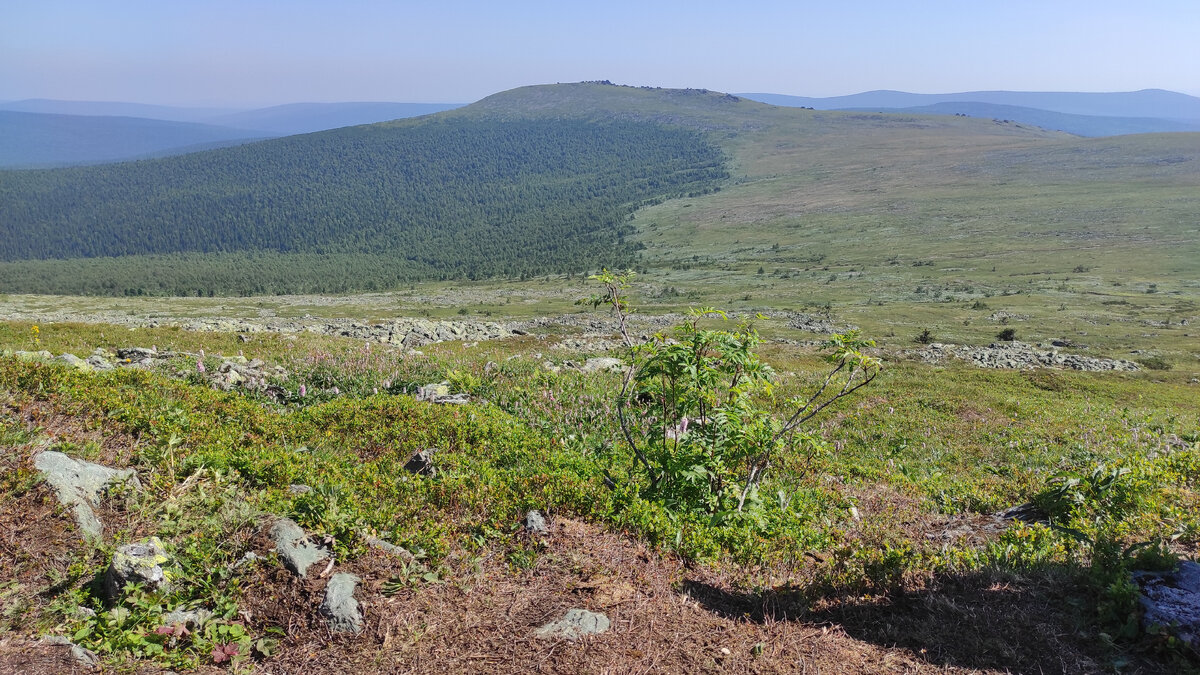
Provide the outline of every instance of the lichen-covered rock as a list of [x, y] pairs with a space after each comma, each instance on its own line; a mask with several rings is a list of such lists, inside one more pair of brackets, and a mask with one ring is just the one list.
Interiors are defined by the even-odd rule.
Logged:
[[62, 363], [80, 370], [89, 371], [93, 369], [91, 365], [87, 361], [69, 353], [65, 353], [53, 359], [55, 362]]
[[624, 368], [624, 364], [620, 359], [609, 357], [588, 358], [583, 365], [579, 368], [581, 372], [587, 373], [598, 372], [619, 372]]
[[531, 510], [526, 515], [524, 521], [524, 528], [527, 533], [543, 535], [549, 533], [549, 527], [543, 515], [538, 510]]
[[170, 560], [162, 543], [156, 536], [143, 541], [122, 546], [115, 550], [104, 580], [105, 596], [112, 601], [122, 596], [126, 584], [133, 583], [143, 584], [147, 589], [161, 589], [169, 587], [169, 578], [163, 566]]
[[275, 543], [277, 553], [284, 564], [290, 571], [303, 578], [307, 576], [307, 571], [313, 564], [324, 561], [330, 558], [330, 552], [325, 548], [312, 542], [305, 531], [293, 521], [285, 518], [278, 521], [270, 527], [269, 534]]
[[60, 452], [47, 450], [40, 453], [34, 458], [34, 465], [54, 489], [60, 502], [71, 509], [81, 532], [87, 539], [96, 539], [102, 536], [103, 527], [94, 510], [105, 491], [115, 485], [125, 483], [140, 489], [136, 473], [131, 469], [116, 469], [72, 458]]
[[609, 619], [604, 614], [592, 612], [585, 609], [574, 608], [568, 610], [562, 618], [546, 624], [535, 631], [535, 636], [541, 639], [565, 640], [574, 641], [586, 636], [599, 634], [608, 630], [611, 624]]
[[1166, 573], [1139, 572], [1134, 575], [1135, 582], [1140, 586], [1142, 593], [1140, 601], [1144, 611], [1143, 622], [1147, 628], [1154, 625], [1166, 628], [1172, 627], [1178, 637], [1194, 649], [1200, 649], [1200, 564], [1190, 561], [1183, 561], [1173, 571]]
[[321, 613], [326, 619], [332, 631], [347, 633], [358, 633], [362, 631], [363, 616], [358, 602], [354, 597], [354, 593], [361, 579], [353, 574], [345, 573], [338, 573], [333, 575], [326, 587], [325, 596], [320, 609]]

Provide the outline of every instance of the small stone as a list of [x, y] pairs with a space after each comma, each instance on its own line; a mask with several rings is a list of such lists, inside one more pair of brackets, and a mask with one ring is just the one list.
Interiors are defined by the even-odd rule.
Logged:
[[611, 624], [610, 620], [604, 614], [591, 612], [585, 609], [574, 608], [568, 610], [563, 618], [546, 624], [535, 631], [535, 636], [541, 639], [564, 640], [574, 641], [586, 636], [599, 634], [608, 630]]
[[295, 495], [302, 495], [310, 493], [313, 490], [310, 486], [302, 484], [290, 484], [288, 488], [289, 493]]
[[413, 454], [404, 466], [405, 470], [415, 474], [432, 477], [436, 475], [436, 468], [434, 464], [433, 457], [436, 449], [432, 448], [428, 448]]
[[286, 567], [301, 578], [305, 578], [308, 570], [313, 564], [327, 560], [331, 556], [328, 550], [310, 541], [307, 534], [294, 521], [285, 518], [278, 521], [270, 528], [269, 534], [275, 543], [277, 552]]
[[415, 556], [407, 550], [377, 537], [367, 537], [365, 541], [368, 546], [375, 549], [400, 558], [407, 562], [414, 562]]
[[355, 590], [361, 579], [353, 574], [345, 573], [337, 573], [332, 576], [327, 585], [324, 599], [321, 606], [321, 614], [326, 617], [332, 631], [345, 633], [349, 632], [358, 633], [362, 631], [362, 624], [363, 616], [358, 602], [354, 597]]
[[132, 583], [141, 583], [148, 589], [165, 589], [169, 584], [166, 571], [161, 567], [170, 560], [162, 543], [156, 536], [146, 540], [118, 547], [114, 553], [104, 580], [105, 596], [110, 600], [115, 600], [121, 596], [126, 585]]
[[212, 619], [214, 615], [211, 611], [201, 608], [188, 610], [176, 610], [163, 615], [161, 619], [162, 625], [167, 626], [180, 625], [193, 631], [202, 627]]
[[527, 533], [543, 535], [549, 533], [549, 528], [545, 519], [541, 513], [537, 510], [531, 510], [526, 515], [524, 521], [524, 528]]

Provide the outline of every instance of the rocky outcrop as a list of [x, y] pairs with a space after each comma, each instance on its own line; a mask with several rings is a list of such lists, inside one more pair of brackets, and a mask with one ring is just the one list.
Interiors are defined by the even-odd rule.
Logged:
[[103, 533], [103, 526], [95, 512], [95, 508], [109, 489], [122, 483], [141, 488], [134, 469], [116, 469], [72, 458], [60, 452], [47, 450], [40, 453], [34, 458], [34, 465], [43, 475], [48, 484], [54, 489], [59, 500], [64, 506], [70, 507], [81, 532], [86, 539], [99, 539]]
[[1096, 358], [1061, 352], [1055, 349], [1013, 341], [993, 343], [985, 347], [933, 343], [911, 353], [926, 362], [936, 363], [951, 359], [963, 360], [975, 366], [985, 368], [1015, 369], [1056, 368], [1084, 371], [1139, 371], [1139, 365], [1128, 360]]

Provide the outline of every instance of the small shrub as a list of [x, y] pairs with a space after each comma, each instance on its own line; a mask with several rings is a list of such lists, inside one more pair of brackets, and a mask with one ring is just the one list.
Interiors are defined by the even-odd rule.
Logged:
[[1002, 341], [1014, 341], [1016, 338], [1016, 330], [1013, 328], [1005, 328], [998, 333], [996, 337]]

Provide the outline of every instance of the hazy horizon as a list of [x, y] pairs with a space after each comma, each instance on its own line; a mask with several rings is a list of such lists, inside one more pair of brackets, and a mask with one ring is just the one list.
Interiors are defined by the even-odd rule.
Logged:
[[369, 0], [332, 5], [306, 0], [286, 4], [225, 0], [199, 4], [148, 2], [95, 3], [65, 0], [51, 3], [9, 3], [0, 8], [0, 100], [46, 99], [132, 102], [189, 107], [256, 108], [299, 102], [373, 102], [468, 103], [517, 86], [605, 79], [624, 84], [827, 97], [880, 89], [925, 93], [997, 90], [1111, 92], [1163, 89], [1200, 97], [1200, 42], [1193, 37], [1200, 20], [1200, 4], [1183, 0], [1162, 0], [1138, 4], [1069, 0], [1051, 5], [1025, 0], [987, 5], [935, 0], [916, 8], [875, 0], [845, 8], [770, 1], [735, 11], [717, 2], [615, 2], [599, 7], [552, 2], [413, 4]]

